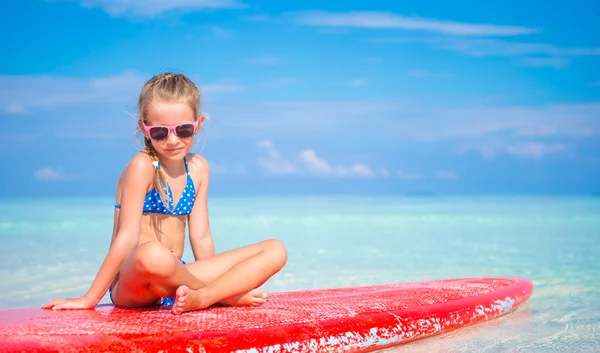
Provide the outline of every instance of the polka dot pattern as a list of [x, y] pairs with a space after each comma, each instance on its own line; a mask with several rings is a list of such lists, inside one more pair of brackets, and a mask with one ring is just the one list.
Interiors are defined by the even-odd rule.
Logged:
[[195, 189], [193, 181], [189, 173], [187, 162], [185, 158], [184, 159], [187, 175], [187, 182], [182, 194], [176, 206], [175, 207], [171, 188], [169, 186], [167, 190], [168, 201], [168, 205], [165, 205], [161, 200], [159, 192], [155, 189], [146, 194], [143, 210], [143, 212], [164, 214], [183, 215], [190, 214], [194, 205]]

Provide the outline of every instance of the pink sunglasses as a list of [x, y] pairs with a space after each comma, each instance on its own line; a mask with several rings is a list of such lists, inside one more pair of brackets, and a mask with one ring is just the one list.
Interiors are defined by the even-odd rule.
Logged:
[[156, 141], [160, 141], [166, 139], [172, 131], [180, 138], [189, 138], [193, 136], [195, 132], [198, 125], [198, 121], [191, 123], [185, 123], [177, 125], [171, 126], [153, 125], [155, 126], [147, 126], [142, 122], [144, 129], [151, 139]]

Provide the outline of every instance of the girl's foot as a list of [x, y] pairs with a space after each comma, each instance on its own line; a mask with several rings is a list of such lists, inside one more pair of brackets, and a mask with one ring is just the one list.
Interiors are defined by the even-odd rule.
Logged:
[[[185, 312], [205, 309], [211, 305], [206, 301], [206, 297], [201, 294], [202, 288], [195, 290], [190, 290], [187, 286], [183, 285], [177, 289], [175, 299], [172, 308], [172, 313], [177, 315]], [[267, 295], [262, 289], [258, 288], [249, 292], [234, 296], [221, 301], [217, 304], [228, 306], [259, 306], [265, 303]]]
[[175, 298], [174, 303], [172, 307], [172, 313], [177, 315], [184, 312], [197, 310], [204, 309], [209, 306], [203, 299], [200, 293], [200, 290], [190, 290], [187, 286], [183, 285], [177, 289]]
[[260, 306], [266, 302], [267, 295], [261, 288], [257, 288], [249, 292], [244, 293], [222, 300], [217, 304], [228, 306]]

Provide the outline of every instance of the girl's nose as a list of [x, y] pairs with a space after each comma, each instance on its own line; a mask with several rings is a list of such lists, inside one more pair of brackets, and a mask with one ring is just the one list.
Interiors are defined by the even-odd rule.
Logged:
[[167, 139], [168, 142], [171, 143], [175, 143], [179, 142], [179, 138], [174, 131], [171, 131]]

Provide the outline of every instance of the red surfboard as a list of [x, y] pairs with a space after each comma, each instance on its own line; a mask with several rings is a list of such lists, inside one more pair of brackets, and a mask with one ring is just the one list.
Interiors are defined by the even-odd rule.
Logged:
[[365, 352], [413, 341], [488, 320], [513, 311], [530, 297], [533, 291], [533, 284], [525, 278], [495, 278], [469, 278], [358, 287], [270, 293], [267, 303], [260, 307], [213, 307], [176, 316], [170, 313], [170, 307], [159, 307], [147, 309], [120, 309], [110, 305], [99, 305], [93, 310], [54, 311], [39, 309], [13, 309], [0, 311], [0, 352], [236, 352], [240, 353], [261, 352], [277, 353], [292, 352]]

